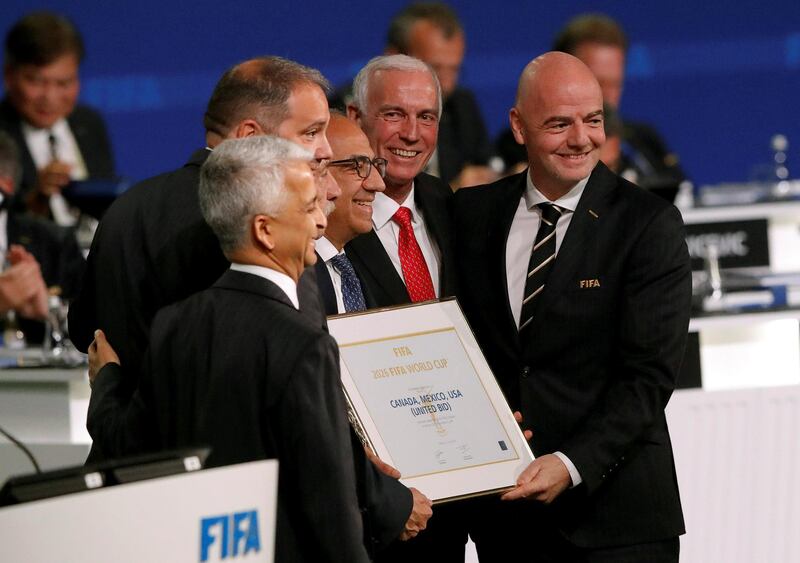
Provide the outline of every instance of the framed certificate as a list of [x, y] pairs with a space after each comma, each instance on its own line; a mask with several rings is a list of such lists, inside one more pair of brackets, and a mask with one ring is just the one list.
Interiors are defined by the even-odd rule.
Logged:
[[351, 421], [366, 442], [380, 458], [398, 469], [406, 486], [415, 487], [436, 503], [503, 491], [514, 486], [517, 477], [533, 459], [533, 455], [456, 301], [450, 300], [330, 317], [329, 330], [339, 344], [342, 382], [351, 411]]

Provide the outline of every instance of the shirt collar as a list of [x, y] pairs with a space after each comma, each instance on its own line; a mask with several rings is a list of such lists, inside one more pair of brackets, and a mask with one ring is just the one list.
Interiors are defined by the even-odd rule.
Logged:
[[297, 292], [297, 285], [292, 278], [285, 274], [269, 268], [252, 264], [231, 263], [230, 269], [235, 271], [252, 274], [268, 280], [274, 283], [284, 292], [296, 309], [299, 309], [299, 302]]
[[61, 118], [50, 127], [44, 128], [39, 128], [32, 125], [23, 119], [21, 122], [21, 128], [24, 135], [30, 135], [34, 134], [45, 135], [52, 133], [62, 138], [67, 131], [69, 131], [68, 124], [65, 118]]
[[326, 237], [322, 237], [317, 239], [315, 244], [316, 252], [324, 262], [327, 262], [340, 253], [333, 244]]
[[529, 169], [527, 176], [526, 189], [524, 196], [528, 210], [531, 209], [536, 205], [547, 202], [553, 203], [563, 210], [567, 210], [574, 212], [576, 209], [582, 194], [588, 182], [589, 176], [580, 181], [563, 196], [552, 202], [541, 193], [534, 185], [531, 178]]
[[408, 195], [401, 205], [383, 193], [376, 193], [373, 203], [373, 225], [376, 230], [380, 230], [394, 215], [401, 206], [408, 208], [411, 212], [412, 216], [412, 223], [416, 224], [418, 215], [414, 199], [415, 187], [413, 182], [411, 189]]

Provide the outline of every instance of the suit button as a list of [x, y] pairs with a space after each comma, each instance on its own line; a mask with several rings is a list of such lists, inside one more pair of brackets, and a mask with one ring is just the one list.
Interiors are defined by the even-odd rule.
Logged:
[[528, 377], [530, 372], [530, 368], [527, 366], [526, 366], [522, 368], [520, 375], [523, 379]]

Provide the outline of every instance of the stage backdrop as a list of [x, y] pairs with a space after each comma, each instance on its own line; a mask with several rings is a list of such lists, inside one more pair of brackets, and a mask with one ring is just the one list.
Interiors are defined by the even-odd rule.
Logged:
[[[468, 44], [461, 82], [475, 90], [492, 136], [505, 129], [519, 71], [533, 57], [549, 49], [554, 34], [572, 15], [588, 10], [602, 10], [620, 21], [630, 37], [628, 79], [620, 110], [625, 117], [650, 121], [660, 130], [697, 184], [747, 180], [755, 167], [771, 160], [770, 138], [778, 132], [789, 137], [789, 167], [793, 177], [800, 177], [800, 2], [792, 0], [730, 2], [717, 0], [696, 3], [605, 1], [592, 2], [482, 1], [453, 2], [465, 25]], [[33, 3], [28, 0], [4, 0], [0, 16], [0, 29], [3, 35], [15, 19], [35, 8], [56, 10], [72, 18], [84, 34], [88, 55], [82, 68], [82, 100], [102, 110], [110, 125], [119, 171], [136, 180], [181, 165], [192, 151], [203, 144], [202, 111], [216, 80], [229, 65], [258, 54], [279, 54], [319, 68], [335, 85], [347, 81], [364, 62], [382, 51], [388, 19], [406, 3], [399, 0], [334, 2], [172, 1], [68, 0]]]

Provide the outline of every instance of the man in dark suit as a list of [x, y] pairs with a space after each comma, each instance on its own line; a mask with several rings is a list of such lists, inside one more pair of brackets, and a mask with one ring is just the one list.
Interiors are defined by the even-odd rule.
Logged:
[[342, 193], [337, 199], [336, 206], [329, 216], [325, 235], [318, 240], [316, 246], [319, 259], [315, 265], [317, 281], [327, 315], [361, 311], [376, 306], [374, 298], [358, 276], [349, 260], [345, 251], [345, 245], [358, 236], [370, 232], [372, 228], [372, 206], [376, 195], [383, 192], [385, 188], [383, 178], [386, 172], [386, 159], [376, 158], [365, 135], [355, 123], [341, 114], [333, 113], [327, 133], [333, 156], [329, 168]]
[[527, 147], [529, 171], [455, 194], [459, 273], [470, 282], [460, 286], [459, 296], [478, 340], [513, 409], [522, 411], [525, 426], [533, 430], [532, 448], [537, 458], [520, 474], [517, 487], [499, 499], [483, 500], [473, 515], [471, 533], [482, 561], [528, 560], [533, 561], [676, 561], [684, 526], [664, 409], [674, 388], [687, 335], [691, 290], [691, 274], [680, 214], [672, 205], [618, 177], [599, 162], [599, 149], [604, 141], [601, 89], [590, 70], [574, 56], [550, 52], [532, 61], [523, 72], [510, 118], [516, 140]]
[[[212, 447], [207, 464], [217, 466], [275, 457], [280, 463], [275, 561], [289, 562], [365, 562], [369, 560], [364, 548], [344, 399], [340, 384], [336, 343], [317, 321], [299, 311], [298, 282], [305, 267], [315, 263], [314, 241], [327, 225], [309, 162], [312, 153], [278, 137], [263, 136], [222, 142], [202, 167], [199, 192], [200, 208], [232, 265], [212, 287], [161, 310], [154, 320], [141, 384], [129, 406], [117, 444], [123, 454], [204, 444]], [[101, 371], [95, 379], [90, 409], [104, 393], [114, 393], [118, 370], [114, 365]]]
[[[372, 204], [371, 230], [345, 244], [346, 253], [358, 274], [361, 284], [379, 307], [398, 305], [453, 295], [456, 287], [451, 238], [451, 212], [452, 192], [446, 184], [422, 172], [436, 145], [439, 117], [441, 113], [441, 91], [437, 77], [425, 63], [404, 55], [393, 55], [374, 58], [358, 74], [355, 80], [355, 97], [347, 113], [363, 130], [375, 155], [387, 161], [384, 192], [375, 194]], [[437, 507], [425, 531], [412, 540], [390, 547], [377, 558], [383, 562], [412, 560], [416, 558], [444, 561], [463, 560], [466, 532], [460, 525], [456, 506]]]
[[416, 59], [402, 55], [375, 57], [361, 70], [355, 80], [355, 99], [348, 109], [348, 116], [356, 121], [365, 133], [376, 155], [387, 160], [386, 187], [384, 194], [376, 194], [373, 204], [372, 231], [351, 241], [346, 247], [348, 255], [378, 306], [390, 306], [454, 295], [456, 284], [452, 252], [451, 219], [452, 194], [448, 186], [436, 178], [422, 172], [436, 145], [439, 117], [441, 113], [441, 91], [438, 80], [427, 65]]
[[[205, 117], [207, 149], [197, 150], [183, 168], [145, 181], [131, 188], [110, 207], [100, 225], [92, 243], [80, 296], [69, 310], [70, 337], [79, 349], [86, 350], [93, 339], [95, 329], [102, 329], [119, 354], [125, 375], [123, 389], [130, 395], [137, 386], [143, 354], [152, 320], [159, 309], [212, 285], [229, 266], [213, 233], [202, 217], [197, 197], [199, 170], [213, 148], [226, 138], [240, 138], [271, 133], [295, 141], [312, 151], [317, 159], [329, 159], [331, 152], [325, 136], [329, 114], [324, 92], [328, 84], [318, 71], [278, 57], [264, 57], [243, 62], [225, 73], [212, 94]], [[313, 273], [310, 269], [300, 282], [301, 309], [321, 325], [324, 319]], [[332, 200], [340, 191], [334, 182], [327, 196]], [[96, 461], [103, 454], [95, 448], [89, 460]]]
[[[325, 235], [318, 240], [316, 246], [318, 260], [315, 265], [319, 289], [328, 315], [361, 311], [375, 306], [374, 300], [354, 269], [345, 252], [345, 245], [357, 236], [371, 231], [372, 204], [376, 194], [382, 193], [385, 188], [382, 178], [386, 171], [385, 159], [376, 158], [365, 135], [354, 122], [339, 114], [333, 113], [327, 133], [333, 154], [330, 170], [341, 190], [335, 209], [329, 216]], [[375, 514], [397, 512], [390, 506], [405, 506], [410, 495], [413, 499], [413, 507], [398, 539], [405, 540], [415, 537], [425, 526], [432, 513], [430, 500], [415, 488], [409, 489], [396, 480], [401, 476], [397, 470], [379, 460], [371, 451], [366, 452], [382, 475], [370, 468], [363, 477], [372, 482], [364, 484], [366, 491], [371, 487], [381, 490], [381, 494], [360, 495], [361, 498], [380, 499], [383, 507], [374, 503], [369, 512]], [[362, 448], [361, 443], [355, 438], [353, 448]], [[378, 525], [371, 525], [372, 530], [380, 529]]]
[[26, 208], [37, 214], [53, 218], [61, 224], [74, 224], [60, 191], [71, 181], [92, 178], [110, 178], [114, 176], [113, 160], [109, 138], [104, 122], [100, 115], [89, 107], [77, 104], [80, 85], [78, 71], [84, 52], [82, 40], [76, 28], [64, 17], [46, 12], [35, 12], [21, 19], [8, 32], [5, 43], [4, 83], [7, 96], [0, 103], [0, 129], [7, 131], [14, 138], [21, 150], [22, 175], [14, 205], [18, 209]]
[[[196, 152], [185, 167], [136, 185], [113, 204], [101, 223], [90, 252], [81, 296], [70, 309], [70, 332], [78, 348], [85, 349], [92, 343], [96, 329], [101, 329], [118, 352], [123, 371], [119, 394], [129, 398], [138, 385], [142, 360], [152, 320], [159, 309], [209, 287], [224, 273], [229, 265], [211, 229], [201, 215], [197, 192], [200, 167], [211, 152], [206, 149]], [[222, 77], [211, 96], [205, 118], [207, 146], [213, 149], [225, 138], [241, 138], [272, 133], [297, 143], [312, 151], [317, 161], [331, 158], [326, 132], [330, 116], [324, 92], [328, 84], [318, 71], [278, 57], [264, 57], [237, 64]], [[407, 491], [401, 501], [390, 493], [360, 449], [354, 453], [364, 508], [366, 543], [372, 551], [400, 535], [412, 509], [412, 497]], [[88, 414], [87, 424], [94, 440], [90, 463], [104, 458], [103, 444], [114, 435], [115, 404], [104, 405], [99, 398]], [[309, 269], [300, 279], [298, 290], [301, 312], [320, 327], [326, 323], [313, 269]], [[317, 166], [317, 180], [321, 198], [331, 204], [341, 191], [325, 166]]]

